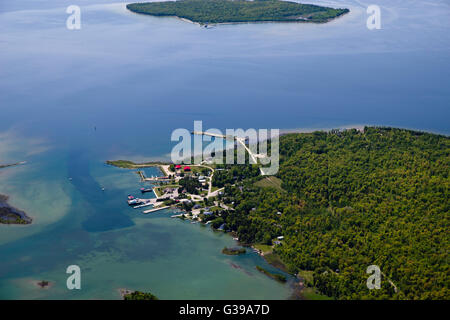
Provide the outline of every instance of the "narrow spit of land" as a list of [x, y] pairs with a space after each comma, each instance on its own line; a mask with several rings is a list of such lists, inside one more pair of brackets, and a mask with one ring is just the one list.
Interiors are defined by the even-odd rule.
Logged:
[[8, 167], [16, 166], [19, 165], [26, 164], [26, 161], [22, 161], [20, 162], [9, 164], [0, 164], [0, 169]]

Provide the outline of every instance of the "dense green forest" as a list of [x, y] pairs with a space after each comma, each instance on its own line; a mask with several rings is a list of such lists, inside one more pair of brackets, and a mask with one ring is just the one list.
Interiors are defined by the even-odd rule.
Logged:
[[[225, 184], [224, 202], [233, 204], [234, 209], [222, 213], [220, 217], [229, 230], [235, 231], [242, 242], [271, 244], [276, 237], [285, 236], [279, 245], [275, 246], [274, 251], [283, 261], [290, 272], [313, 271], [313, 280], [306, 285], [315, 286], [321, 293], [337, 299], [449, 299], [449, 266], [448, 253], [450, 249], [449, 228], [449, 168], [450, 138], [445, 136], [399, 129], [368, 127], [362, 132], [355, 130], [290, 134], [280, 137], [280, 170], [276, 177], [281, 180], [281, 188], [263, 187], [257, 181], [264, 178], [255, 176], [248, 166], [235, 166], [234, 173], [229, 170], [223, 171], [215, 180], [219, 186]], [[381, 290], [369, 290], [366, 285], [367, 277], [366, 270], [369, 265], [378, 265], [383, 273]], [[250, 174], [246, 179], [239, 179], [239, 170]]]
[[350, 11], [347, 9], [336, 9], [314, 5], [305, 4], [301, 4], [293, 2], [273, 0], [257, 0], [253, 1], [239, 0], [180, 0], [175, 1], [127, 4], [127, 7], [130, 11], [157, 16], [175, 16], [204, 24], [211, 23], [272, 21], [299, 22], [303, 21], [310, 22], [326, 22]]

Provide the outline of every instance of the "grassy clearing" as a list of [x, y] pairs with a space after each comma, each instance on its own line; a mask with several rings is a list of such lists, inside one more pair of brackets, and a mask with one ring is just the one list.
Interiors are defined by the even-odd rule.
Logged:
[[303, 297], [307, 300], [333, 300], [332, 298], [318, 293], [317, 292], [314, 288], [311, 288], [307, 287], [309, 288], [304, 288], [301, 293]]
[[313, 284], [313, 271], [310, 271], [302, 270], [298, 272], [298, 274], [303, 280], [304, 278], [305, 283], [312, 284]]
[[214, 192], [218, 190], [219, 189], [221, 188], [214, 186], [211, 187], [211, 192]]
[[282, 186], [281, 188], [282, 180], [274, 176], [268, 176], [254, 183], [255, 186], [263, 188], [275, 188], [276, 190], [283, 191]]
[[157, 187], [156, 187], [153, 189], [155, 193], [158, 197], [162, 196], [164, 193], [164, 189], [169, 188], [178, 188], [181, 186], [176, 184], [172, 184], [170, 185], [165, 185]]
[[[212, 170], [208, 168], [202, 166], [190, 165], [191, 171], [189, 171], [193, 174], [197, 174], [200, 175], [209, 176], [210, 175]], [[207, 173], [206, 171], [207, 169]]]
[[272, 253], [273, 249], [272, 246], [263, 244], [254, 244], [253, 246], [257, 249], [261, 251], [265, 254], [269, 254]]

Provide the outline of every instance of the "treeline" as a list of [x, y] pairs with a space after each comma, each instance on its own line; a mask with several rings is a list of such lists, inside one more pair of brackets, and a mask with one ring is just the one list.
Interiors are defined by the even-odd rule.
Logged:
[[180, 193], [184, 188], [188, 193], [193, 194], [199, 194], [199, 190], [198, 189], [202, 187], [201, 183], [196, 179], [189, 176], [181, 179], [178, 182], [180, 186], [179, 191]]
[[[220, 188], [224, 187], [228, 185], [234, 184], [243, 180], [246, 179], [259, 176], [260, 172], [258, 165], [244, 164], [240, 165], [216, 165], [216, 169], [212, 181], [213, 186]], [[235, 152], [235, 158], [236, 156], [236, 150]]]
[[128, 4], [127, 7], [130, 11], [157, 16], [175, 16], [196, 22], [203, 23], [249, 22], [264, 21], [296, 21], [325, 22], [348, 12], [348, 9], [335, 9], [321, 6], [284, 1], [272, 0], [257, 0], [253, 1], [237, 0], [232, 1], [228, 0], [181, 0], [177, 1], [138, 3]]
[[[370, 127], [365, 129], [364, 133], [354, 130], [285, 135], [280, 138], [280, 170], [277, 176], [282, 180], [282, 191], [271, 188], [255, 187], [253, 178], [225, 189], [223, 197], [234, 204], [235, 211], [229, 211], [221, 215], [227, 228], [236, 232], [241, 241], [251, 243], [271, 243], [275, 237], [284, 236], [283, 242], [273, 250], [283, 259], [291, 273], [305, 270], [314, 271], [313, 285], [322, 293], [338, 299], [450, 299], [448, 254], [450, 250], [449, 227], [449, 169], [450, 139], [445, 136], [399, 129]], [[369, 290], [365, 283], [369, 276], [366, 271], [369, 265], [378, 265], [383, 273], [381, 290]]]

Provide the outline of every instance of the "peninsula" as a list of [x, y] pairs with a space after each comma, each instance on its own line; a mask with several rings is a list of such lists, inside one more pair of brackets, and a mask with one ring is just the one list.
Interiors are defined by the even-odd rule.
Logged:
[[[149, 199], [162, 208], [172, 207], [185, 213], [172, 216], [211, 226], [215, 230], [230, 233], [242, 245], [250, 245], [272, 265], [301, 279], [302, 296], [308, 299], [328, 298], [339, 299], [448, 299], [450, 294], [444, 280], [450, 246], [448, 238], [449, 178], [448, 174], [450, 141], [448, 136], [388, 127], [367, 127], [359, 129], [320, 131], [309, 133], [293, 133], [280, 136], [280, 168], [275, 177], [261, 176], [258, 165], [246, 165], [205, 163], [198, 165], [167, 165], [166, 177], [143, 178], [143, 180], [162, 185], [154, 188], [157, 198]], [[372, 264], [379, 265], [383, 275], [381, 290], [366, 290], [366, 268]], [[258, 267], [260, 272], [272, 277], [271, 273]], [[143, 213], [155, 212], [154, 208]], [[117, 165], [124, 163], [110, 162]]]
[[349, 9], [336, 9], [328, 7], [285, 1], [273, 0], [256, 0], [252, 1], [242, 0], [180, 0], [178, 1], [138, 3], [127, 4], [127, 9], [133, 12], [155, 16], [173, 16], [206, 25], [208, 24], [231, 23], [266, 22], [303, 22], [324, 23], [329, 21], [349, 12]]
[[16, 166], [19, 165], [26, 164], [26, 161], [23, 161], [19, 162], [11, 164], [3, 164], [5, 165], [0, 164], [0, 169], [8, 167]]

